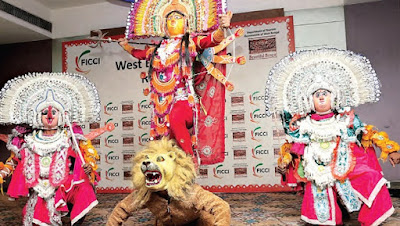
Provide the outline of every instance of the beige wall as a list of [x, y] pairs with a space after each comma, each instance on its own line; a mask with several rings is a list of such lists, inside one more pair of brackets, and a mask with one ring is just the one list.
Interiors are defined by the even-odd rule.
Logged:
[[[348, 49], [363, 54], [370, 60], [372, 65], [376, 71], [382, 85], [381, 89], [382, 93], [381, 99], [378, 103], [365, 105], [361, 106], [356, 110], [363, 122], [374, 125], [380, 130], [386, 131], [391, 139], [400, 142], [400, 122], [399, 118], [400, 106], [400, 46], [399, 42], [400, 32], [400, 6], [398, 0], [386, 0], [381, 2], [354, 5], [345, 7], [347, 42]], [[385, 174], [385, 178], [391, 181], [400, 181], [399, 165], [394, 168], [388, 163], [381, 164]], [[377, 151], [378, 155], [381, 151]]]

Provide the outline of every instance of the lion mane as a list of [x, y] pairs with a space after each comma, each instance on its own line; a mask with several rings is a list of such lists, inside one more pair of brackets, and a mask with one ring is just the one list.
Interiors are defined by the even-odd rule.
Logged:
[[203, 226], [208, 225], [223, 226], [230, 225], [231, 218], [230, 207], [228, 203], [214, 194], [204, 189], [198, 184], [195, 183], [196, 171], [191, 157], [185, 154], [179, 147], [175, 145], [174, 141], [164, 138], [161, 140], [155, 141], [151, 141], [145, 149], [137, 153], [133, 160], [133, 167], [132, 171], [134, 191], [118, 203], [108, 218], [107, 226], [115, 226], [120, 225], [124, 222], [136, 211], [140, 209], [149, 209], [155, 217], [155, 225], [194, 225]]
[[[133, 160], [132, 177], [133, 175], [133, 186], [135, 190], [135, 199], [133, 205], [138, 207], [139, 210], [149, 199], [153, 191], [145, 186], [145, 176], [141, 170], [142, 161], [148, 156], [163, 154], [169, 154], [174, 153], [176, 157], [175, 158], [176, 167], [173, 173], [174, 175], [169, 182], [167, 190], [169, 196], [177, 200], [184, 200], [191, 189], [195, 182], [196, 172], [192, 159], [176, 145], [174, 141], [166, 138], [160, 139], [162, 140], [149, 142], [146, 148], [138, 153]], [[162, 168], [163, 173], [169, 169]]]

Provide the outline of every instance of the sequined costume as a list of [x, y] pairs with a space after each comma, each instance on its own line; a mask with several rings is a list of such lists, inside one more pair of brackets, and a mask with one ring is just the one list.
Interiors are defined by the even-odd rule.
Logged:
[[[193, 146], [199, 145], [198, 138], [199, 128], [203, 128], [198, 122], [212, 126], [219, 136], [212, 145], [201, 145], [200, 150], [202, 158], [202, 164], [211, 164], [224, 161], [224, 137], [217, 131], [224, 130], [224, 112], [222, 107], [216, 112], [210, 111], [211, 115], [204, 116], [204, 112], [210, 108], [210, 101], [203, 101], [195, 85], [202, 85], [200, 94], [206, 85], [208, 90], [219, 90], [214, 94], [224, 96], [224, 87], [221, 83], [210, 86], [201, 82], [206, 80], [210, 84], [216, 79], [209, 79], [202, 75], [207, 74], [204, 69], [196, 70], [194, 64], [196, 57], [206, 48], [217, 46], [224, 38], [224, 32], [220, 29], [216, 29], [218, 25], [218, 16], [222, 11], [221, 1], [208, 0], [200, 1], [185, 1], [181, 0], [163, 1], [144, 0], [133, 2], [128, 21], [126, 37], [131, 38], [143, 35], [148, 35], [164, 37], [157, 47], [138, 49], [128, 45], [123, 46], [126, 51], [139, 60], [146, 60], [150, 62], [150, 99], [153, 107], [151, 128], [150, 133], [151, 139], [159, 139], [165, 135], [175, 139], [182, 149], [187, 153], [193, 156]], [[166, 28], [166, 16], [176, 11], [185, 18], [185, 27], [184, 34], [170, 37]], [[220, 106], [224, 98], [215, 98], [215, 106]], [[196, 35], [197, 32], [211, 32], [206, 36]], [[194, 78], [194, 74], [200, 75]], [[144, 25], [145, 21], [150, 23]]]
[[[349, 51], [342, 51], [334, 49], [321, 49], [310, 51], [303, 51], [292, 54], [282, 60], [271, 70], [267, 85], [266, 103], [268, 114], [275, 113], [281, 113], [285, 133], [289, 135], [293, 143], [287, 144], [285, 150], [281, 150], [281, 155], [278, 164], [293, 162], [294, 168], [286, 176], [305, 182], [305, 191], [301, 211], [301, 219], [310, 224], [327, 225], [335, 225], [342, 224], [342, 214], [336, 200], [340, 199], [349, 212], [360, 211], [358, 220], [363, 225], [378, 225], [391, 215], [394, 211], [388, 190], [385, 185], [386, 181], [383, 177], [381, 172], [376, 166], [376, 161], [363, 148], [372, 148], [361, 144], [373, 139], [365, 137], [373, 134], [367, 132], [368, 126], [363, 124], [350, 108], [365, 103], [378, 101], [380, 94], [378, 79], [368, 60], [364, 57]], [[312, 95], [318, 90], [327, 90], [332, 96], [330, 111], [326, 113], [316, 113]], [[392, 141], [385, 139], [385, 148], [388, 144], [391, 150], [383, 150], [382, 158], [390, 152], [399, 150], [398, 144], [392, 145]], [[292, 156], [296, 156], [294, 162]]]
[[[80, 153], [87, 159], [93, 158], [98, 159], [97, 153], [92, 149], [88, 152], [81, 152], [78, 146], [74, 144], [74, 139], [84, 147], [90, 147], [90, 141], [85, 138], [80, 127], [70, 122], [97, 121], [99, 116], [100, 106], [97, 92], [93, 84], [82, 76], [59, 73], [36, 73], [18, 77], [8, 82], [0, 93], [0, 105], [4, 107], [0, 111], [0, 123], [27, 124], [29, 129], [17, 126], [10, 137], [7, 147], [12, 153], [5, 165], [7, 169], [0, 170], [1, 178], [5, 175], [12, 176], [7, 195], [14, 198], [29, 197], [23, 211], [23, 225], [62, 225], [61, 217], [70, 212], [71, 223], [74, 224], [87, 214], [98, 203], [95, 193], [91, 178], [82, 169], [83, 162], [79, 156]], [[53, 107], [60, 113], [55, 128], [49, 128], [44, 125], [43, 118]], [[48, 135], [43, 132], [50, 129], [54, 131], [53, 135]], [[96, 165], [92, 162], [88, 162], [93, 169], [97, 169]], [[95, 173], [90, 175], [97, 177]]]
[[[92, 185], [89, 178], [83, 171], [81, 167], [82, 163], [72, 148], [71, 137], [70, 133], [66, 129], [58, 131], [55, 135], [50, 137], [44, 136], [41, 130], [36, 130], [31, 133], [20, 134], [15, 130], [14, 135], [7, 146], [12, 151], [14, 155], [12, 162], [16, 168], [13, 172], [7, 195], [14, 198], [29, 197], [28, 201], [23, 211], [24, 216], [23, 221], [24, 225], [29, 225], [32, 223], [40, 225], [62, 225], [61, 217], [71, 211], [71, 223], [74, 224], [93, 208], [98, 202]], [[80, 128], [75, 125], [74, 130], [79, 140], [86, 140], [83, 136]], [[69, 211], [67, 204], [73, 204]], [[8, 161], [9, 165], [12, 161]]]
[[[159, 48], [156, 51], [153, 62], [153, 71], [150, 84], [151, 94], [151, 102], [154, 107], [153, 110], [152, 122], [150, 134], [153, 138], [157, 139], [163, 136], [167, 136], [171, 134], [185, 151], [186, 153], [193, 154], [191, 137], [186, 127], [192, 127], [198, 110], [197, 94], [195, 93], [192, 74], [192, 63], [200, 50], [217, 45], [223, 40], [223, 32], [218, 30], [207, 36], [199, 36], [189, 39], [189, 48], [190, 58], [189, 65], [184, 64], [180, 68], [180, 63], [182, 47], [182, 38], [163, 39]], [[136, 58], [142, 60], [151, 60], [153, 53], [154, 55], [155, 47], [143, 50], [133, 49], [129, 52]]]

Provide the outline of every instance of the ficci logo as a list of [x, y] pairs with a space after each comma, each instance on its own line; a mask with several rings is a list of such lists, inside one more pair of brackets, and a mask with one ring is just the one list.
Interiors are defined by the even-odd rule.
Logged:
[[264, 113], [265, 114], [262, 114], [260, 109], [258, 109], [254, 110], [254, 111], [250, 113], [250, 120], [251, 122], [259, 124], [261, 122], [259, 121], [261, 118], [265, 118], [268, 116]]
[[114, 144], [118, 144], [119, 142], [119, 140], [117, 139], [112, 139], [113, 137], [113, 135], [110, 135], [104, 139], [105, 143], [105, 146], [109, 148], [113, 148], [112, 144], [113, 145]]
[[255, 92], [250, 95], [249, 94], [250, 104], [257, 106], [259, 106], [261, 105], [255, 102], [263, 101], [265, 100], [265, 96], [264, 95], [260, 95], [260, 91], [257, 91]]
[[146, 104], [147, 100], [143, 100], [139, 103], [138, 104], [138, 112], [145, 113], [146, 113], [147, 109], [150, 109], [150, 104]]
[[149, 117], [145, 116], [143, 117], [139, 120], [138, 121], [138, 128], [144, 130], [148, 129], [146, 127], [146, 126], [150, 126], [151, 125], [151, 121], [149, 120], [145, 120]]
[[139, 141], [139, 145], [142, 146], [146, 146], [144, 145], [150, 141], [150, 138], [147, 137], [148, 133], [146, 133], [142, 134], [142, 135], [138, 137]]
[[116, 169], [113, 167], [111, 168], [109, 168], [106, 172], [105, 176], [107, 180], [113, 181], [116, 178], [114, 177], [118, 177], [120, 174], [119, 172], [113, 171]]
[[118, 110], [118, 106], [113, 106], [113, 104], [112, 106], [113, 102], [109, 102], [108, 104], [104, 106], [104, 113], [107, 115], [111, 116], [113, 111], [117, 111]]
[[252, 149], [252, 157], [256, 159], [262, 159], [256, 156], [259, 155], [268, 154], [268, 150], [264, 150], [262, 149], [262, 145], [258, 145]]
[[264, 164], [262, 163], [257, 164], [254, 168], [253, 166], [253, 175], [259, 178], [264, 177], [261, 175], [260, 174], [270, 173], [268, 172], [270, 171], [269, 168], [264, 168], [260, 167]]
[[251, 139], [255, 141], [259, 142], [262, 140], [260, 139], [255, 138], [257, 137], [263, 137], [268, 136], [268, 133], [265, 131], [261, 131], [261, 127], [259, 127], [255, 128], [255, 129], [251, 131], [251, 137], [252, 137]]
[[113, 151], [108, 152], [105, 156], [105, 162], [108, 164], [113, 164], [114, 161], [119, 160], [119, 156], [114, 154], [115, 152]]
[[79, 56], [76, 56], [75, 61], [76, 66], [75, 70], [79, 72], [84, 74], [88, 74], [90, 72], [90, 68], [89, 70], [85, 70], [80, 67], [86, 66], [97, 65], [98, 65], [101, 63], [100, 58], [84, 58], [82, 57], [92, 52], [89, 50], [84, 50]]
[[221, 164], [219, 165], [214, 168], [213, 169], [214, 177], [219, 178], [217, 179], [221, 179], [224, 177], [219, 175], [229, 174], [229, 170], [225, 169], [222, 169], [223, 165], [224, 164]]

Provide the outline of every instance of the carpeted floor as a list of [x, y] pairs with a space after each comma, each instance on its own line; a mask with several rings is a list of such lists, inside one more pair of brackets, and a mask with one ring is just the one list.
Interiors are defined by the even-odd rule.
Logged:
[[[306, 225], [300, 219], [301, 196], [293, 193], [245, 193], [240, 194], [217, 194], [231, 205], [232, 217], [232, 225], [238, 226], [245, 225], [252, 225], [256, 226], [267, 225]], [[126, 194], [98, 194], [99, 203], [86, 217], [83, 225], [105, 225], [108, 216], [116, 204], [126, 196]], [[0, 196], [0, 225], [21, 225], [21, 211], [27, 199], [22, 199], [15, 201], [8, 201], [6, 196]], [[134, 214], [124, 225], [137, 225], [150, 226], [153, 222], [153, 218], [150, 212], [146, 210], [141, 210]], [[400, 198], [396, 197], [392, 197], [393, 204], [395, 208], [395, 213], [382, 225], [389, 226], [400, 225]], [[344, 221], [345, 225], [360, 225], [357, 221], [357, 213], [352, 213], [349, 220]], [[68, 225], [68, 218], [62, 220]]]

